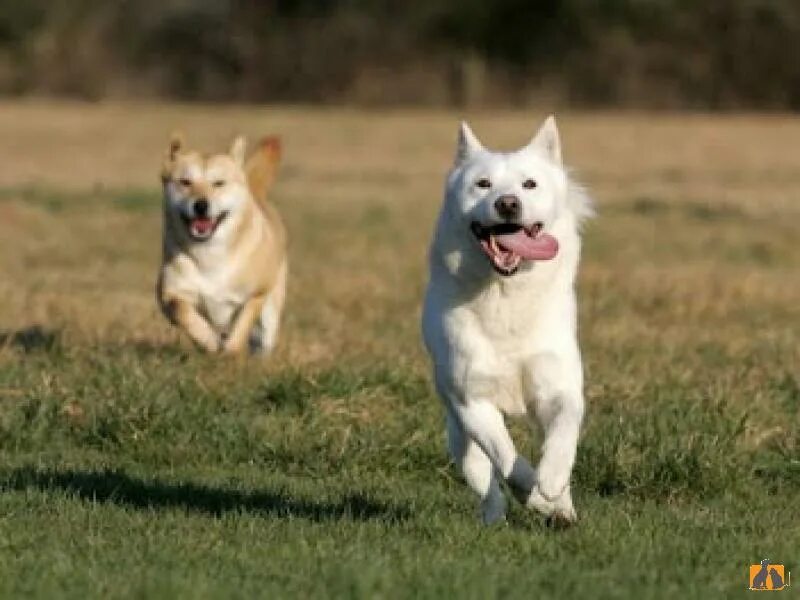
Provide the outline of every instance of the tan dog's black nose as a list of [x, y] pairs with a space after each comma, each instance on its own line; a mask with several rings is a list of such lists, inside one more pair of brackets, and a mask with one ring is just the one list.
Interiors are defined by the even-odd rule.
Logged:
[[495, 208], [499, 216], [503, 219], [508, 221], [513, 220], [519, 217], [521, 212], [521, 204], [519, 198], [513, 195], [502, 195], [495, 202]]
[[208, 200], [202, 198], [195, 201], [193, 205], [193, 209], [196, 216], [200, 218], [206, 217], [208, 215], [209, 205]]

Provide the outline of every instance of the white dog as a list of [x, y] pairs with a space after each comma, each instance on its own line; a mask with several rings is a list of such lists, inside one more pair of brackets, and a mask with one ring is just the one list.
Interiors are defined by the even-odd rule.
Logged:
[[[518, 500], [561, 523], [576, 521], [569, 485], [584, 410], [582, 364], [577, 338], [575, 278], [579, 260], [581, 221], [592, 213], [590, 200], [581, 187], [571, 181], [562, 163], [559, 135], [554, 118], [548, 118], [529, 145], [511, 154], [486, 151], [467, 125], [462, 123], [455, 162], [446, 180], [445, 198], [430, 253], [430, 274], [422, 322], [425, 344], [432, 358], [436, 388], [445, 406], [449, 452], [471, 488], [480, 495], [483, 522], [492, 523], [505, 517], [506, 503], [499, 482], [504, 479]], [[541, 460], [536, 470], [518, 454], [504, 422], [504, 416], [534, 415], [545, 432]]]

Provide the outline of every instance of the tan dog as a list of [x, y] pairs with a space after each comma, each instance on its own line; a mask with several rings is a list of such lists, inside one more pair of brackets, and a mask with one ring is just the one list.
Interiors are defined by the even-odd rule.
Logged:
[[173, 136], [162, 172], [164, 196], [163, 258], [157, 285], [157, 297], [162, 310], [170, 321], [184, 330], [198, 346], [210, 352], [238, 353], [248, 347], [253, 352], [268, 353], [275, 345], [284, 301], [287, 272], [286, 239], [284, 226], [275, 208], [266, 202], [266, 195], [274, 179], [280, 157], [280, 145], [276, 138], [266, 138], [245, 165], [245, 140], [239, 136], [228, 153], [207, 156], [195, 151], [186, 150], [180, 136]]

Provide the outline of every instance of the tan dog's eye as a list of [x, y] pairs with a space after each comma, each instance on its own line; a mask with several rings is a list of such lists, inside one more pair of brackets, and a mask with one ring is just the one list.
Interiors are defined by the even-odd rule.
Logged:
[[491, 181], [487, 178], [483, 177], [483, 178], [478, 179], [475, 185], [480, 188], [485, 189], [489, 189], [491, 186]]
[[181, 185], [187, 187], [191, 185], [192, 183], [191, 179], [187, 178], [181, 178], [178, 180]]
[[523, 182], [522, 187], [526, 189], [533, 189], [537, 187], [537, 183], [535, 180], [531, 179], [527, 179]]
[[220, 188], [224, 186], [226, 182], [223, 180], [215, 180], [212, 185], [216, 188]]

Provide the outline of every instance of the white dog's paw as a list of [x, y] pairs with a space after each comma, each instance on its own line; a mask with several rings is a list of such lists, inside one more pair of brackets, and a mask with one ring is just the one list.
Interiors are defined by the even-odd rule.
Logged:
[[548, 516], [552, 514], [554, 510], [554, 506], [553, 502], [544, 497], [535, 485], [525, 502], [526, 507], [533, 509], [546, 516]]
[[566, 488], [562, 494], [554, 501], [547, 498], [542, 494], [538, 487], [534, 487], [530, 495], [525, 503], [526, 506], [535, 510], [547, 517], [547, 525], [556, 528], [563, 528], [571, 525], [577, 521], [578, 517], [572, 502], [569, 488]]
[[481, 516], [483, 523], [488, 526], [505, 521], [507, 504], [505, 496], [501, 493], [487, 496], [481, 503]]
[[578, 521], [578, 516], [572, 502], [568, 488], [559, 499], [555, 500], [553, 513], [548, 518], [548, 524], [555, 527], [565, 527], [573, 524]]
[[552, 503], [563, 495], [569, 483], [570, 472], [552, 463], [546, 463], [539, 466], [537, 473], [537, 486], [540, 493]]

